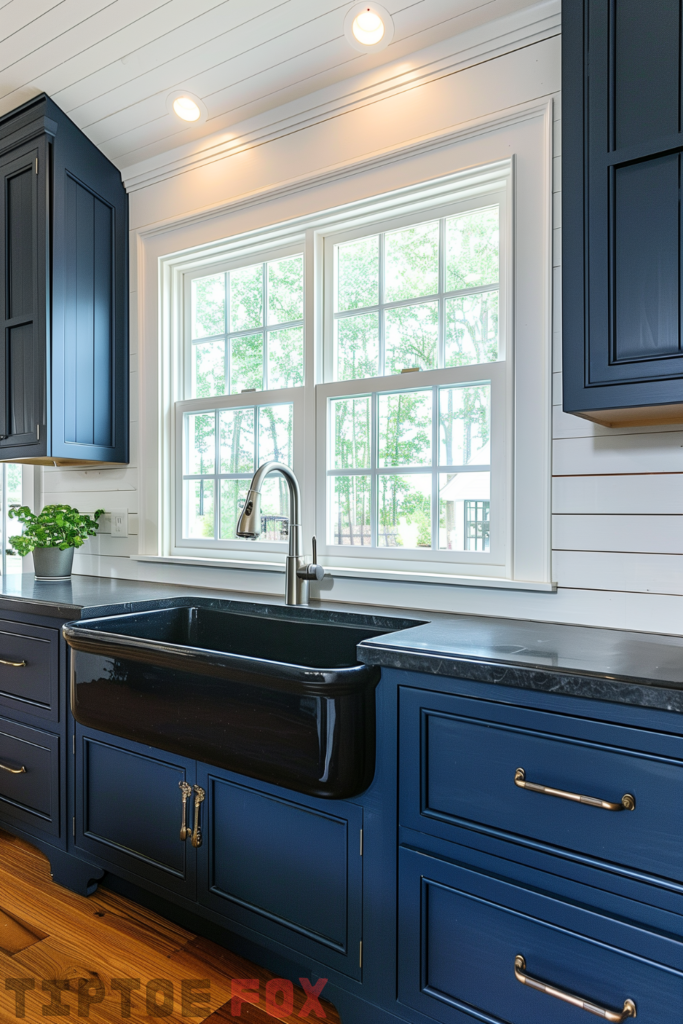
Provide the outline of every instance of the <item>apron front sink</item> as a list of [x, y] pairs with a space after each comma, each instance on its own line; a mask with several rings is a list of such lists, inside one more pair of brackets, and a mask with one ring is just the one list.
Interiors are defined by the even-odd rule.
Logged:
[[62, 630], [72, 652], [71, 706], [75, 718], [80, 724], [318, 797], [345, 798], [361, 793], [373, 780], [375, 756], [375, 690], [381, 670], [359, 663], [355, 648], [363, 640], [421, 624], [414, 620], [206, 599], [189, 598], [144, 611], [69, 622]]

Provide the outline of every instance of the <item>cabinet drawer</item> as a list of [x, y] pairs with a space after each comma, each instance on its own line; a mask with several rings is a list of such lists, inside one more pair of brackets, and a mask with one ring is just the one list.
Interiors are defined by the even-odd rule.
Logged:
[[[680, 842], [683, 800], [683, 738], [557, 714], [403, 687], [401, 693], [401, 824], [450, 840], [456, 825], [502, 834], [682, 884], [683, 880], [683, 846]], [[526, 781], [564, 792], [596, 798], [618, 806], [626, 793], [634, 798], [635, 810], [610, 810], [520, 788], [515, 781], [516, 769], [523, 769]]]
[[0, 705], [56, 720], [58, 715], [57, 697], [58, 693], [58, 631], [0, 619]]
[[55, 735], [15, 723], [5, 719], [0, 719], [0, 814], [9, 815], [53, 835], [59, 835], [59, 737]]
[[683, 1002], [683, 944], [603, 916], [577, 905], [587, 895], [580, 886], [575, 904], [409, 849], [400, 850], [399, 962], [399, 1001], [447, 1024], [481, 1019], [509, 1024], [576, 1024], [593, 1018], [560, 999], [522, 984], [515, 975], [515, 957], [524, 957], [523, 972], [566, 993], [583, 998], [609, 1011], [622, 1011], [627, 998], [635, 1004], [638, 1024], [678, 1024]]

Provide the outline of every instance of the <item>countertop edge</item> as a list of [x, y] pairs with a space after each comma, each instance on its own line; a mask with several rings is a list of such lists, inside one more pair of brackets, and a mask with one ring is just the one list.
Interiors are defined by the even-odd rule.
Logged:
[[406, 672], [418, 672], [438, 677], [457, 678], [515, 688], [668, 711], [683, 713], [683, 690], [671, 688], [660, 682], [642, 682], [596, 675], [592, 676], [565, 670], [540, 669], [529, 666], [476, 659], [454, 654], [420, 652], [360, 644], [359, 657], [365, 663]]

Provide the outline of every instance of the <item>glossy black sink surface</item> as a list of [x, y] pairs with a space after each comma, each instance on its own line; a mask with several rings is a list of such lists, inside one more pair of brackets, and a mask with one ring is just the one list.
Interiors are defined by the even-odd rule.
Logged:
[[72, 651], [72, 712], [80, 724], [322, 798], [345, 798], [363, 791], [373, 778], [375, 750], [375, 689], [381, 670], [359, 663], [355, 649], [361, 641], [420, 624], [414, 620], [227, 601], [190, 599], [157, 609], [72, 622], [62, 628]]

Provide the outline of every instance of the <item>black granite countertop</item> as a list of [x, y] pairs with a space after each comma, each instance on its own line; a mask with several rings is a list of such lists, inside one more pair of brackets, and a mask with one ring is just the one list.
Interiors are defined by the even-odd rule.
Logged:
[[463, 678], [515, 687], [683, 712], [683, 637], [535, 621], [468, 615], [440, 615], [424, 625], [362, 642], [359, 654], [365, 663], [440, 676]]
[[[356, 612], [379, 620], [409, 618], [423, 620], [423, 624], [362, 642], [358, 650], [362, 662], [403, 670], [649, 707], [683, 713], [683, 637], [544, 622], [457, 614], [427, 613], [407, 608], [393, 609], [325, 602], [311, 605], [333, 620], [343, 613]], [[237, 600], [272, 607], [283, 606], [283, 599], [257, 595], [235, 594], [214, 589], [74, 575], [70, 582], [41, 583], [28, 574], [0, 577], [0, 611], [24, 612], [65, 620], [128, 612], [196, 596], [213, 601]]]

